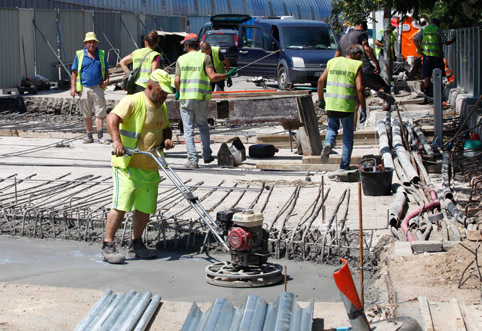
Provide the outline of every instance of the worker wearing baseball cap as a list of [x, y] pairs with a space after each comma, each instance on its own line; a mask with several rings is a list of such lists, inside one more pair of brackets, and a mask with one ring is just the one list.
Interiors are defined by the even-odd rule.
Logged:
[[208, 117], [208, 104], [211, 97], [211, 87], [210, 82], [215, 82], [229, 78], [236, 74], [238, 68], [233, 68], [227, 73], [216, 73], [211, 58], [202, 52], [198, 52], [199, 44], [199, 37], [194, 33], [189, 33], [181, 42], [185, 47], [187, 53], [179, 57], [176, 63], [175, 80], [176, 93], [175, 99], [180, 100], [181, 106], [181, 116], [183, 124], [184, 136], [188, 159], [184, 166], [189, 169], [198, 168], [198, 156], [194, 142], [194, 126], [196, 123], [200, 131], [202, 146], [202, 156], [205, 164], [214, 161], [210, 144], [210, 136], [207, 115]]
[[94, 143], [93, 139], [92, 116], [95, 116], [95, 124], [97, 131], [98, 143], [109, 144], [111, 142], [103, 137], [103, 121], [106, 116], [106, 105], [104, 91], [109, 82], [109, 67], [105, 57], [105, 52], [97, 48], [98, 40], [94, 32], [86, 32], [84, 40], [84, 49], [77, 51], [72, 67], [71, 82], [71, 96], [79, 95], [80, 99], [79, 103], [80, 111], [83, 115], [87, 136], [84, 140], [84, 143]]
[[145, 90], [134, 94], [125, 96], [107, 117], [107, 127], [113, 140], [113, 155], [111, 161], [113, 172], [113, 195], [112, 206], [107, 218], [106, 233], [101, 253], [106, 261], [110, 263], [123, 263], [126, 257], [115, 248], [115, 235], [123, 220], [126, 212], [130, 212], [134, 207], [133, 224], [133, 231], [128, 253], [128, 257], [151, 258], [156, 256], [156, 251], [146, 247], [142, 240], [142, 235], [151, 214], [155, 213], [157, 205], [158, 186], [160, 179], [157, 163], [152, 159], [144, 155], [123, 156], [125, 152], [124, 148], [136, 148], [142, 151], [147, 151], [162, 144], [168, 149], [173, 149], [172, 132], [165, 103], [168, 93], [172, 93], [170, 74], [161, 69], [157, 69], [150, 76]]

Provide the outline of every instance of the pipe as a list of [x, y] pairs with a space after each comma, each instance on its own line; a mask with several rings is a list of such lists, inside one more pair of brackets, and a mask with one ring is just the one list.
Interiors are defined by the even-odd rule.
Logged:
[[421, 129], [417, 126], [414, 126], [413, 129], [415, 133], [419, 139], [421, 143], [428, 158], [433, 159], [434, 159], [434, 152], [427, 140]]
[[398, 158], [394, 158], [393, 161], [395, 168], [395, 170], [399, 179], [403, 184], [403, 185], [408, 186], [410, 185], [410, 181], [409, 180], [405, 174], [401, 165]]
[[399, 121], [395, 119], [392, 119], [392, 134], [393, 134], [392, 138], [393, 148], [394, 148], [400, 163], [404, 171], [411, 183], [419, 183], [420, 179], [416, 171], [412, 165], [410, 159], [409, 153], [405, 150], [401, 134], [401, 127]]
[[394, 191], [396, 192], [395, 197], [389, 209], [389, 224], [393, 227], [398, 227], [400, 222], [401, 217], [406, 201], [407, 194], [403, 186], [399, 185], [398, 186]]
[[360, 295], [361, 305], [362, 311], [364, 308], [364, 283], [363, 285], [364, 280], [363, 265], [364, 265], [363, 260], [363, 231], [362, 208], [362, 195], [361, 182], [358, 182], [358, 191], [359, 213], [359, 243], [360, 265]]
[[386, 168], [394, 168], [392, 153], [392, 152], [389, 146], [389, 141], [386, 128], [385, 125], [385, 121], [380, 119], [377, 123], [377, 129], [379, 137], [379, 151], [382, 156], [383, 161], [385, 169]]
[[122, 331], [126, 331], [130, 330], [134, 327], [144, 311], [148, 305], [151, 298], [151, 292], [146, 292], [136, 306], [129, 316], [125, 323], [119, 330]]
[[429, 188], [432, 201], [428, 204], [426, 204], [418, 208], [407, 215], [402, 222], [401, 227], [404, 232], [406, 235], [408, 241], [414, 241], [414, 239], [411, 233], [410, 233], [408, 224], [410, 220], [423, 212], [427, 211], [440, 206], [440, 202], [437, 198], [436, 194], [433, 188]]
[[86, 330], [86, 328], [101, 309], [103, 306], [107, 304], [107, 302], [110, 302], [110, 296], [112, 295], [113, 291], [109, 288], [103, 295], [96, 303], [87, 314], [84, 318], [77, 326], [74, 331], [77, 331]]
[[443, 152], [442, 171], [441, 170], [442, 182], [442, 188], [443, 192], [442, 193], [444, 198], [452, 200], [453, 198], [453, 194], [450, 188], [450, 174], [449, 176], [450, 168], [450, 150], [449, 152], [448, 150]]
[[412, 151], [412, 155], [419, 169], [423, 179], [424, 179], [426, 185], [430, 185], [431, 182], [428, 174], [422, 160], [419, 155], [418, 152], [414, 151]]
[[[145, 311], [138, 323], [134, 331], [143, 331], [146, 329], [147, 325], [151, 319], [157, 308], [159, 304], [161, 299], [161, 295], [156, 295], [152, 298], [151, 302]], [[285, 274], [286, 276], [286, 271]]]

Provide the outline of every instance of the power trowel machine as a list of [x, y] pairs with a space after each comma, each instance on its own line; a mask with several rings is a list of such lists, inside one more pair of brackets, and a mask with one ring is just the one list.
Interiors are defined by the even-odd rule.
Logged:
[[212, 264], [206, 267], [206, 279], [209, 284], [228, 287], [256, 287], [272, 285], [282, 281], [282, 266], [267, 262], [269, 256], [268, 247], [269, 232], [263, 227], [263, 215], [259, 212], [249, 209], [243, 209], [233, 208], [226, 211], [218, 211], [215, 222], [200, 203], [197, 197], [189, 189], [167, 163], [160, 152], [160, 148], [154, 148], [148, 151], [143, 151], [125, 148], [125, 155], [141, 154], [148, 156], [155, 160], [164, 173], [173, 183], [208, 227], [215, 238], [231, 256], [231, 261], [220, 262]]

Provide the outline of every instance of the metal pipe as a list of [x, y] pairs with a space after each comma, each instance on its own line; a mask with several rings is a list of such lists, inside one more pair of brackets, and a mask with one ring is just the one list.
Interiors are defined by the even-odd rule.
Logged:
[[389, 224], [393, 227], [398, 227], [400, 222], [401, 216], [404, 209], [404, 207], [406, 203], [407, 194], [405, 190], [402, 185], [398, 185], [398, 186], [395, 191], [396, 191], [395, 197], [389, 209]]
[[419, 183], [420, 179], [416, 171], [412, 165], [410, 159], [410, 154], [406, 150], [403, 143], [401, 133], [402, 127], [398, 120], [392, 118], [392, 138], [393, 148], [394, 148], [400, 163], [404, 171], [411, 183]]
[[364, 286], [363, 253], [363, 231], [362, 210], [362, 193], [361, 184], [359, 181], [358, 185], [359, 215], [359, 239], [360, 269], [360, 292], [361, 308], [363, 311], [364, 307]]
[[433, 92], [434, 114], [434, 140], [439, 140], [437, 141], [443, 142], [443, 128], [442, 119], [443, 115], [442, 104], [442, 72], [440, 68], [435, 68], [433, 71]]
[[135, 326], [137, 322], [148, 305], [151, 297], [152, 296], [151, 292], [146, 292], [133, 310], [123, 326], [118, 330], [121, 331], [127, 331], [131, 330]]
[[91, 330], [101, 330], [102, 324], [108, 319], [111, 314], [116, 308], [119, 303], [122, 302], [126, 295], [126, 294], [127, 293], [123, 292], [116, 296], [116, 297], [103, 313], [97, 322], [92, 326]]
[[125, 310], [125, 308], [131, 300], [135, 296], [136, 292], [132, 290], [120, 300], [116, 306], [108, 316], [108, 318], [102, 323], [101, 328], [100, 330], [104, 331], [111, 330], [113, 325], [116, 321], [121, 313]]
[[74, 330], [74, 331], [78, 331], [85, 330], [85, 329], [88, 325], [92, 319], [97, 314], [101, 307], [102, 306], [108, 301], [113, 292], [111, 289], [108, 289], [96, 303], [87, 314], [84, 318], [77, 326]]
[[399, 179], [403, 184], [403, 185], [408, 186], [410, 185], [410, 181], [409, 180], [405, 174], [401, 165], [399, 161], [398, 157], [394, 159], [393, 158], [394, 167], [395, 165], [395, 170]]
[[450, 188], [450, 173], [449, 175], [450, 169], [450, 152], [451, 151], [447, 150], [443, 152], [442, 169], [441, 173], [442, 179], [442, 192], [444, 199], [453, 199], [453, 194]]
[[419, 152], [413, 151], [412, 150], [412, 155], [419, 169], [423, 179], [424, 179], [426, 185], [430, 185], [431, 182], [429, 176], [425, 167], [423, 164], [423, 162], [418, 153]]
[[117, 330], [122, 326], [124, 322], [128, 317], [130, 315], [134, 308], [139, 302], [142, 297], [142, 293], [136, 293], [126, 305], [121, 313], [115, 321], [113, 325], [111, 325], [111, 330]]
[[144, 331], [156, 310], [161, 300], [161, 296], [160, 295], [156, 295], [152, 298], [151, 302], [145, 311], [138, 323], [134, 331]]
[[380, 119], [377, 123], [377, 129], [379, 137], [379, 151], [382, 156], [383, 161], [385, 169], [386, 168], [395, 168], [393, 161], [392, 152], [389, 145], [389, 141], [385, 125], [385, 121]]
[[428, 158], [433, 159], [434, 157], [434, 152], [425, 136], [422, 131], [418, 126], [414, 126], [413, 129], [415, 133], [419, 139]]

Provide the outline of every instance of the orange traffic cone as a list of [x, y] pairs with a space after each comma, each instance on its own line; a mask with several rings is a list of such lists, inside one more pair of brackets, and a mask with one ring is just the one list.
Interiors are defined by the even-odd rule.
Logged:
[[449, 83], [452, 83], [454, 80], [454, 76], [451, 71], [449, 67], [448, 66], [447, 62], [445, 58], [443, 58], [445, 69], [445, 71], [446, 77]]

